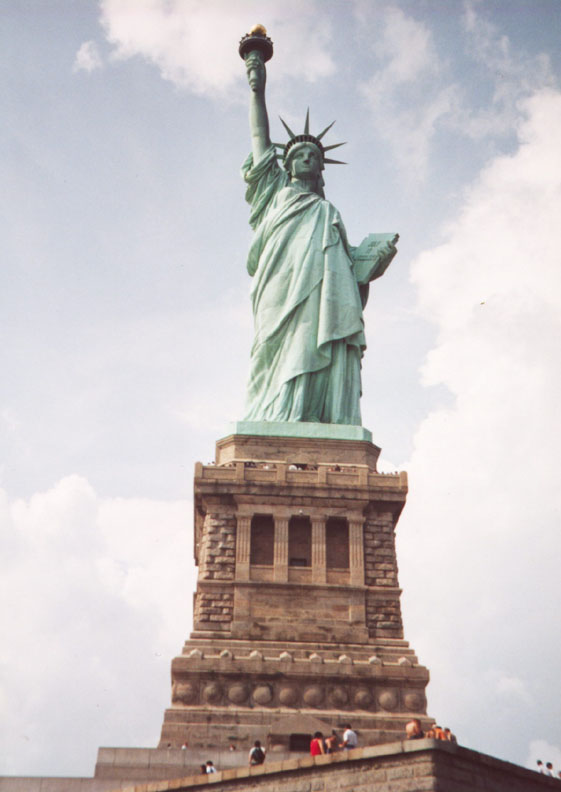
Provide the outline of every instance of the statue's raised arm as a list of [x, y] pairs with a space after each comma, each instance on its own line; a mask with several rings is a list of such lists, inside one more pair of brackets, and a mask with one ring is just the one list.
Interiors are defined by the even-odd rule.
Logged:
[[245, 50], [240, 46], [240, 53], [244, 57], [248, 81], [251, 91], [249, 116], [253, 158], [255, 165], [261, 160], [271, 143], [269, 133], [269, 123], [265, 101], [266, 69], [265, 63], [272, 55], [272, 43], [268, 46], [269, 40], [266, 36], [266, 31], [262, 26], [256, 25], [245, 39]]
[[302, 134], [296, 134], [283, 122], [289, 137], [287, 144], [271, 144], [265, 99], [266, 63], [273, 55], [273, 45], [262, 26], [257, 26], [240, 43], [239, 53], [244, 60], [250, 89], [250, 121], [252, 153], [241, 168], [247, 185], [246, 198], [251, 206], [250, 222], [255, 232], [246, 265], [253, 278], [252, 300], [255, 331], [247, 396], [246, 420], [258, 422], [300, 422], [360, 425], [361, 360], [365, 347], [363, 312], [370, 281], [382, 275], [395, 254], [396, 234], [368, 236], [357, 249], [349, 245], [341, 215], [323, 194], [325, 164], [340, 162], [326, 157], [328, 151], [342, 144], [325, 145], [322, 140], [332, 124], [316, 135], [311, 133], [308, 112]]

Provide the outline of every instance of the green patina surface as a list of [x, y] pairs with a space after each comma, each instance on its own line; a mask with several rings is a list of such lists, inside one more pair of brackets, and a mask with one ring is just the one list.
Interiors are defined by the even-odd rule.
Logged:
[[[369, 283], [383, 274], [396, 253], [397, 234], [371, 234], [356, 248], [349, 244], [342, 219], [336, 208], [324, 198], [322, 173], [326, 162], [336, 162], [325, 157], [325, 151], [335, 146], [324, 146], [321, 140], [327, 129], [316, 137], [309, 132], [309, 115], [302, 135], [296, 135], [287, 127], [290, 139], [284, 151], [284, 168], [278, 164], [275, 144], [271, 143], [265, 99], [266, 67], [259, 51], [246, 54], [246, 65], [251, 92], [250, 111], [252, 152], [241, 169], [247, 185], [246, 198], [251, 207], [250, 223], [255, 232], [248, 256], [247, 269], [253, 280], [251, 295], [255, 328], [247, 393], [246, 421], [296, 424], [342, 426], [348, 435], [349, 426], [360, 427], [361, 361], [365, 348], [363, 309], [368, 298]], [[317, 430], [308, 429], [303, 437], [318, 437]]]
[[372, 442], [372, 435], [370, 431], [362, 426], [352, 425], [300, 422], [272, 421], [239, 421], [231, 423], [228, 427], [228, 434], [237, 435], [276, 437], [285, 437], [363, 441]]

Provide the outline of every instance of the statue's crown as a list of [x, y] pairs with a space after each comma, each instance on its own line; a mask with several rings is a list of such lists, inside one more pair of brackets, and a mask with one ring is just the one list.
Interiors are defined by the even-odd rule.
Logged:
[[290, 151], [296, 144], [305, 143], [311, 143], [317, 147], [321, 155], [323, 164], [347, 164], [343, 162], [325, 157], [325, 152], [345, 144], [345, 142], [324, 146], [321, 141], [323, 137], [331, 128], [335, 122], [334, 121], [324, 129], [321, 133], [316, 136], [311, 134], [309, 130], [309, 108], [305, 118], [304, 132], [301, 134], [295, 134], [281, 117], [280, 119], [289, 136], [289, 140], [286, 144], [280, 143], [274, 143], [276, 147], [282, 149], [282, 153], [276, 155], [286, 163], [288, 155]]

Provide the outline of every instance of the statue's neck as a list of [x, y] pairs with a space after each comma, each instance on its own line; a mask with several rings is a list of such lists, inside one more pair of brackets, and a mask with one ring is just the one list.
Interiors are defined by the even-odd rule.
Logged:
[[309, 180], [297, 178], [292, 177], [290, 182], [291, 186], [300, 192], [309, 192], [318, 193], [317, 188], [317, 179]]

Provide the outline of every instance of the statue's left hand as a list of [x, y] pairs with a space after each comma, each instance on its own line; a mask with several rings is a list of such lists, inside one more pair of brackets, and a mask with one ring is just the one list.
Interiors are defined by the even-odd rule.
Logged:
[[395, 255], [397, 251], [396, 244], [399, 239], [399, 234], [396, 234], [394, 238], [386, 242], [382, 248], [380, 252], [386, 255], [386, 256], [391, 255]]
[[396, 244], [399, 238], [399, 234], [370, 234], [361, 242], [360, 246], [351, 249], [351, 254], [354, 264], [355, 277], [359, 285], [364, 285], [383, 275], [396, 253]]

